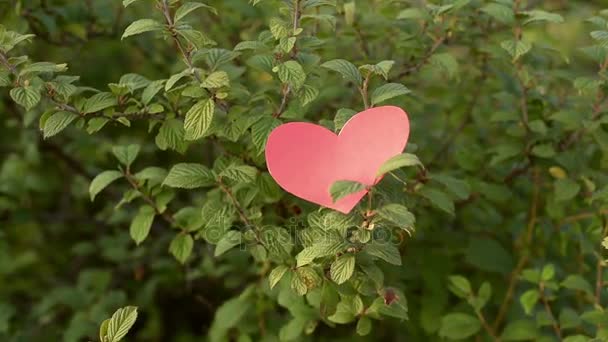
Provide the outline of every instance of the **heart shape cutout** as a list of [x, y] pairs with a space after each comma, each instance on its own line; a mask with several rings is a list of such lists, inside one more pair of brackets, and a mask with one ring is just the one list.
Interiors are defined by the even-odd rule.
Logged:
[[289, 193], [306, 200], [348, 214], [369, 191], [363, 190], [346, 196], [333, 203], [330, 193], [330, 188], [336, 181], [343, 180], [357, 181], [367, 186], [375, 185], [381, 179], [376, 174], [381, 165], [393, 156], [403, 152], [409, 136], [409, 120], [407, 114], [400, 108], [393, 106], [383, 106], [366, 110], [355, 115], [346, 123], [338, 135], [324, 127], [310, 123], [300, 122], [287, 123], [279, 126], [270, 133], [266, 146], [265, 155], [269, 172], [278, 184]]

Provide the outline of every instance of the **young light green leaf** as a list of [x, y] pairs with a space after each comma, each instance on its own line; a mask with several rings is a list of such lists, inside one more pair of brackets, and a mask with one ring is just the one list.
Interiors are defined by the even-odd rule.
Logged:
[[132, 306], [128, 306], [117, 310], [112, 316], [106, 326], [104, 339], [101, 341], [113, 342], [117, 342], [121, 340], [129, 331], [134, 324], [138, 316], [137, 307]]
[[214, 88], [219, 88], [224, 86], [228, 86], [230, 82], [228, 75], [225, 71], [215, 71], [208, 76], [206, 77], [201, 86], [205, 88], [211, 89]]
[[407, 229], [414, 226], [415, 222], [415, 217], [405, 206], [395, 203], [390, 203], [378, 209], [377, 214], [382, 218], [400, 227]]
[[254, 167], [246, 165], [232, 165], [220, 172], [220, 177], [224, 177], [235, 181], [245, 183], [249, 183], [254, 181], [257, 175], [257, 169]]
[[501, 43], [501, 47], [509, 53], [512, 58], [514, 62], [527, 53], [531, 50], [532, 46], [531, 44], [523, 40], [506, 40]]
[[279, 265], [272, 270], [269, 275], [269, 284], [271, 289], [273, 289], [276, 285], [282, 278], [289, 269], [290, 268], [284, 265]]
[[93, 201], [98, 193], [100, 192], [110, 184], [124, 175], [118, 171], [114, 170], [106, 170], [101, 173], [95, 177], [92, 181], [90, 185], [89, 190], [91, 201]]
[[148, 235], [154, 219], [156, 213], [155, 209], [148, 205], [143, 205], [139, 210], [137, 214], [133, 219], [130, 226], [130, 235], [137, 245], [144, 241]]
[[523, 308], [524, 308], [524, 312], [528, 315], [530, 315], [535, 306], [539, 299], [540, 295], [539, 291], [536, 289], [531, 289], [523, 293], [520, 297], [520, 302]]
[[212, 171], [203, 165], [192, 163], [181, 163], [173, 166], [169, 172], [162, 185], [177, 188], [192, 189], [201, 187], [210, 186], [215, 184], [215, 177]]
[[377, 170], [376, 176], [379, 177], [385, 174], [403, 167], [414, 166], [419, 166], [424, 168], [424, 166], [416, 155], [408, 153], [402, 153], [391, 158], [382, 164], [378, 171]]
[[22, 69], [19, 74], [21, 76], [25, 75], [29, 73], [42, 73], [47, 72], [49, 73], [62, 72], [67, 70], [67, 64], [57, 64], [49, 62], [39, 62], [30, 64]]
[[215, 102], [211, 99], [204, 99], [195, 104], [186, 114], [184, 125], [185, 135], [185, 140], [196, 140], [204, 136], [211, 124], [215, 108]]
[[350, 279], [353, 274], [355, 266], [355, 257], [351, 254], [344, 254], [336, 259], [331, 265], [330, 269], [330, 273], [331, 279], [335, 281], [337, 284], [341, 284], [345, 282]]
[[554, 13], [547, 12], [542, 10], [533, 10], [529, 11], [522, 12], [530, 18], [524, 21], [524, 25], [534, 22], [540, 21], [554, 23], [563, 23], [564, 19], [561, 15]]
[[373, 106], [377, 104], [398, 96], [409, 94], [411, 91], [403, 85], [399, 83], [390, 83], [382, 85], [374, 90], [371, 96], [371, 101]]
[[163, 29], [163, 25], [155, 20], [151, 19], [139, 19], [128, 26], [125, 30], [121, 38], [121, 39], [146, 32], [159, 31]]
[[352, 194], [357, 193], [366, 189], [365, 185], [355, 181], [341, 180], [333, 183], [330, 188], [329, 191], [332, 198], [333, 202], [335, 202], [347, 196]]

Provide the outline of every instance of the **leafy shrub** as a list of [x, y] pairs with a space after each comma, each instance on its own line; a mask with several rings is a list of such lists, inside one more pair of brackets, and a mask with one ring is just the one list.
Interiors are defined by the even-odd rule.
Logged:
[[[597, 1], [453, 0], [424, 1], [230, 0], [201, 2], [176, 0], [133, 0], [115, 1], [20, 0], [0, 3], [0, 96], [2, 164], [0, 170], [0, 339], [8, 341], [68, 341], [89, 340], [116, 341], [123, 338], [146, 341], [193, 341], [205, 336], [211, 341], [376, 340], [608, 341], [603, 246], [608, 227], [608, 132], [605, 126], [608, 56], [608, 10], [601, 11]], [[264, 147], [270, 130], [287, 121], [313, 121], [337, 132], [354, 113], [385, 103], [407, 109], [413, 129], [405, 154], [385, 167], [389, 172], [351, 214], [345, 215], [304, 202], [280, 190], [265, 168]], [[339, 183], [331, 194], [338, 198], [357, 188]]]

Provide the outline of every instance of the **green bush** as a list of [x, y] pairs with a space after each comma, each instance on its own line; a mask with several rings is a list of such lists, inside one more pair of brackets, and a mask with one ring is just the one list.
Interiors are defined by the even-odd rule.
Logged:
[[[377, 0], [220, 0], [203, 2], [176, 0], [17, 0], [0, 2], [0, 151], [0, 341], [165, 341], [377, 341], [608, 341], [607, 280], [602, 242], [608, 231], [608, 115], [608, 10], [600, 11], [600, 1], [468, 0], [401, 1]], [[412, 132], [403, 158], [348, 216], [313, 205], [284, 192], [269, 175], [263, 156], [268, 133], [283, 122], [309, 120], [337, 132], [354, 113], [383, 104], [397, 105], [409, 113]], [[333, 188], [336, 197], [352, 192], [353, 187]]]

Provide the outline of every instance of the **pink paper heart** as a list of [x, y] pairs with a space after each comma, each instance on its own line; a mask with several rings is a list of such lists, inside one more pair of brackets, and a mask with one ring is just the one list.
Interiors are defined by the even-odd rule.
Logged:
[[401, 109], [392, 105], [368, 109], [355, 115], [346, 123], [338, 135], [321, 126], [309, 123], [299, 122], [283, 124], [273, 130], [268, 138], [265, 155], [268, 168], [271, 175], [282, 188], [296, 196], [311, 202], [346, 213], [350, 212], [368, 191], [364, 190], [346, 196], [333, 203], [329, 190], [332, 184], [340, 180], [356, 181], [369, 186], [374, 185], [379, 179], [376, 174], [380, 166], [390, 158], [402, 152], [406, 145], [409, 134], [409, 120], [407, 114]]

